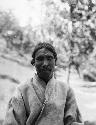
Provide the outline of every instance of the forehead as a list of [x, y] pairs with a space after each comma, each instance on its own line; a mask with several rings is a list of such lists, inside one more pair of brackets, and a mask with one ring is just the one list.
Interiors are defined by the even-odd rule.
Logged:
[[45, 48], [41, 48], [43, 49], [40, 49], [36, 52], [35, 57], [40, 56], [47, 56], [45, 55], [53, 56], [53, 53], [49, 50]]

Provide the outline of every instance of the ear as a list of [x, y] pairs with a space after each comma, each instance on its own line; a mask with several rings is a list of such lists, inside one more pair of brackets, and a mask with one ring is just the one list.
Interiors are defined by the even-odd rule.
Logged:
[[57, 60], [55, 60], [55, 66], [57, 66]]
[[32, 58], [31, 63], [34, 67], [35, 63], [35, 60], [33, 59]]

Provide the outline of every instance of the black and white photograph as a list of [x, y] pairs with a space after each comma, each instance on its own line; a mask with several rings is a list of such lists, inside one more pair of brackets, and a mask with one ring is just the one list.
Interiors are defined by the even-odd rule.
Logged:
[[96, 0], [0, 0], [0, 125], [96, 125]]

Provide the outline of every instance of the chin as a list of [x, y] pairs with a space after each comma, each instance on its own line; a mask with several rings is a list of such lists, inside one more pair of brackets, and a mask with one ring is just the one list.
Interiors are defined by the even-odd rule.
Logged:
[[53, 73], [50, 73], [45, 71], [45, 72], [40, 73], [40, 76], [42, 79], [45, 78], [43, 79], [47, 78], [51, 78]]
[[51, 75], [48, 73], [44, 72], [40, 75], [43, 77], [49, 77]]

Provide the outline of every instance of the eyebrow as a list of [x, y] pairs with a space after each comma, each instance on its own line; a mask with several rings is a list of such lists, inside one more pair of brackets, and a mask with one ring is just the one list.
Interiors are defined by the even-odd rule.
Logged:
[[45, 57], [50, 57], [54, 58], [54, 55], [49, 54], [45, 54], [45, 55], [40, 54], [35, 57], [35, 58], [42, 57], [47, 56]]

